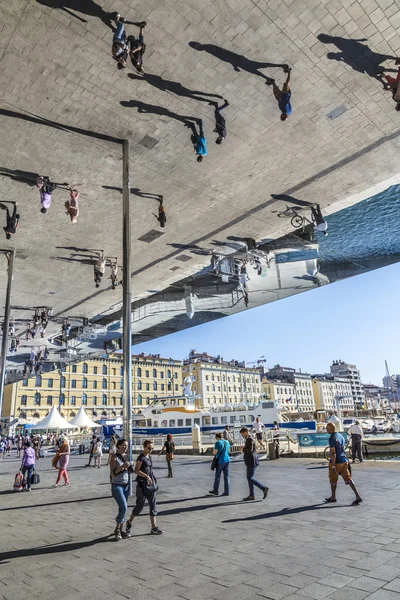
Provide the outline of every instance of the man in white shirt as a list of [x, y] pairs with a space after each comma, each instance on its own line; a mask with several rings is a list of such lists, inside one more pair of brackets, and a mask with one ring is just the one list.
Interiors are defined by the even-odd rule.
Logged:
[[256, 434], [256, 438], [262, 449], [264, 449], [263, 439], [263, 435], [264, 425], [257, 416], [254, 426], [253, 427], [253, 428]]
[[348, 431], [348, 435], [351, 435], [352, 447], [352, 463], [355, 463], [356, 455], [360, 463], [363, 462], [362, 449], [362, 445], [363, 431], [357, 419], [354, 424], [351, 425]]
[[314, 231], [316, 231], [323, 232], [326, 237], [328, 235], [327, 228], [328, 230], [328, 225], [324, 219], [319, 205], [318, 204], [316, 205], [311, 207], [312, 221], [313, 219], [314, 225]]

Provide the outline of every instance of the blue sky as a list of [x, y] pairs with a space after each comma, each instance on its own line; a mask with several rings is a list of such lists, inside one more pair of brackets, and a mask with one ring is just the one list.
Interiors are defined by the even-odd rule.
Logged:
[[400, 287], [400, 263], [388, 267], [326, 286], [244, 312], [133, 347], [133, 353], [147, 352], [180, 359], [187, 357], [190, 350], [205, 351], [214, 356], [220, 354], [226, 360], [234, 359], [252, 361], [264, 355], [268, 366], [280, 364], [312, 373], [328, 372], [333, 359], [341, 359], [358, 366], [363, 382], [381, 385], [384, 374], [384, 358], [388, 361], [390, 373], [400, 373], [400, 348], [398, 331]]

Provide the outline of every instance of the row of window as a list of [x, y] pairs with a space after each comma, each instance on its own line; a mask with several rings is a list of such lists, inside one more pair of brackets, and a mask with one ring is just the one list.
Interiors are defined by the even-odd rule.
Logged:
[[[233, 393], [241, 393], [245, 391], [246, 391], [246, 388], [243, 388], [238, 386], [237, 390], [236, 385], [232, 386], [234, 387], [228, 386], [228, 391], [230, 394], [233, 390]], [[206, 391], [208, 392], [212, 391], [213, 392], [217, 392], [215, 391], [221, 392], [221, 386], [215, 386], [214, 384], [211, 386], [206, 386]], [[259, 393], [259, 388], [255, 387], [253, 391], [257, 393]], [[223, 386], [223, 390], [226, 394], [227, 389], [226, 385]]]
[[[57, 396], [53, 397], [52, 395], [43, 396], [39, 392], [35, 392], [33, 399], [33, 404], [37, 406], [45, 405], [52, 406], [54, 398], [55, 403], [65, 405], [65, 394], [61, 394], [61, 397]], [[123, 403], [122, 396], [118, 398], [114, 396], [108, 399], [108, 395], [104, 394], [98, 400], [97, 396], [90, 397], [91, 404], [95, 406], [99, 404], [107, 406], [109, 402], [111, 406], [122, 405]], [[156, 396], [153, 398], [143, 398], [141, 394], [138, 394], [136, 400], [136, 404], [140, 406], [149, 404]], [[88, 404], [88, 396], [84, 393], [78, 400], [78, 404], [85, 406]], [[69, 396], [69, 405], [73, 406], [77, 405], [77, 396]], [[21, 395], [21, 406], [26, 406], [28, 401], [27, 395]]]
[[[42, 398], [42, 395], [37, 391], [34, 395], [34, 405], [40, 406], [43, 402], [47, 405], [52, 406], [53, 404], [53, 395], [48, 395]], [[122, 397], [113, 397], [110, 399], [111, 405], [115, 406], [116, 404], [122, 405]], [[57, 404], [65, 404], [65, 394], [61, 394], [61, 397], [59, 396], [54, 397]], [[88, 401], [88, 398], [86, 394], [82, 394], [80, 400], [80, 404], [87, 405]], [[104, 393], [101, 398], [101, 404], [107, 407], [108, 401], [107, 403], [108, 396]], [[69, 403], [71, 406], [75, 406], [77, 402], [75, 401], [77, 400], [76, 396], [69, 396]], [[27, 395], [21, 395], [21, 405], [26, 407], [27, 403]], [[97, 396], [93, 396], [91, 399], [93, 405], [97, 405], [98, 401]]]
[[257, 383], [261, 381], [259, 376], [255, 376], [247, 377], [243, 374], [243, 375], [232, 376], [232, 378], [223, 374], [221, 376], [214, 376], [214, 374], [210, 375], [205, 375], [205, 377], [206, 381], [210, 381], [209, 380], [218, 382], [227, 380], [229, 382], [236, 382], [236, 380], [239, 384], [241, 380], [242, 381]]
[[[172, 373], [170, 369], [167, 369], [166, 374], [166, 379], [178, 379], [178, 372]], [[89, 368], [87, 363], [82, 363], [82, 374], [89, 374]], [[108, 369], [106, 365], [102, 365], [101, 371], [103, 375], [108, 375]], [[136, 370], [137, 377], [142, 377], [142, 368], [138, 367]], [[92, 370], [92, 374], [98, 374], [98, 367], [93, 365]], [[117, 369], [115, 368], [110, 369], [110, 374], [117, 376]], [[152, 377], [157, 378], [157, 369], [153, 368], [152, 371]], [[75, 363], [72, 367], [72, 373], [77, 373], [77, 365]], [[144, 370], [145, 377], [150, 377], [150, 370]], [[159, 371], [159, 378], [164, 378], [164, 371]], [[120, 377], [123, 375], [123, 367], [121, 366], [119, 370]]]
[[[145, 383], [143, 388], [141, 380], [137, 380], [137, 389], [140, 390], [144, 389], [148, 391], [150, 390], [150, 383]], [[169, 381], [167, 384], [167, 391], [174, 391], [179, 391], [179, 384], [173, 384]], [[165, 391], [165, 384], [158, 384], [155, 380], [152, 385], [152, 390], [157, 391], [159, 385], [161, 391]], [[42, 377], [38, 374], [35, 379], [35, 387], [42, 387]], [[88, 381], [86, 377], [82, 377], [81, 386], [84, 390], [88, 388]], [[101, 389], [108, 389], [108, 383], [107, 379], [103, 378], [101, 384]], [[66, 377], [62, 375], [60, 385], [62, 389], [66, 387]], [[77, 389], [77, 380], [73, 379], [71, 381], [71, 389]], [[53, 379], [49, 378], [47, 381], [47, 388], [53, 388]], [[92, 389], [98, 389], [98, 383], [95, 379], [92, 383]], [[117, 382], [111, 382], [111, 389], [117, 390]], [[22, 384], [24, 387], [28, 387], [29, 380], [25, 379]], [[120, 380], [118, 389], [123, 390], [123, 380]]]

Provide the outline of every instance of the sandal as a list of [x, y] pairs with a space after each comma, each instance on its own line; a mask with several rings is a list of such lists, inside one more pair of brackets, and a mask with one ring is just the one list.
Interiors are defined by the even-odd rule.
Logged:
[[336, 503], [337, 501], [337, 500], [330, 497], [331, 498], [327, 498], [324, 500], [328, 503]]
[[356, 499], [352, 502], [352, 506], [358, 505], [362, 502], [362, 498], [358, 498]]

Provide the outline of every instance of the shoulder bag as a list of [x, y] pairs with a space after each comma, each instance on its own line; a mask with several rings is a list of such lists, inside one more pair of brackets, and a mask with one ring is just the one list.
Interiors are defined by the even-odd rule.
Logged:
[[216, 469], [218, 461], [218, 459], [225, 447], [225, 444], [222, 449], [214, 456], [211, 465], [211, 470], [213, 471]]

